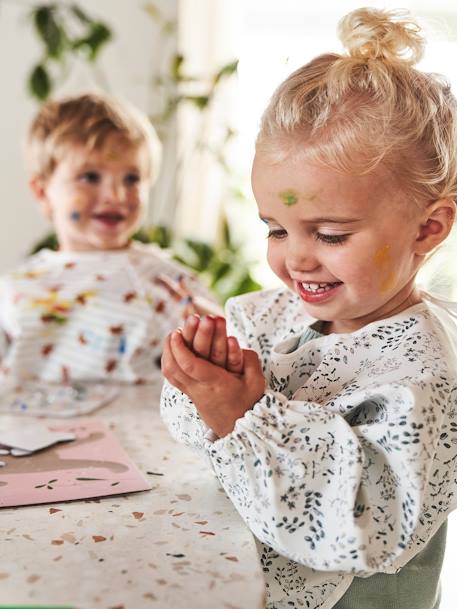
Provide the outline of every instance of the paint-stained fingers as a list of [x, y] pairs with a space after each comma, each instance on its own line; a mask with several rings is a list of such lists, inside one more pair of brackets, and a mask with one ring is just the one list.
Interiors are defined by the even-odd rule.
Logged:
[[183, 328], [182, 333], [184, 340], [190, 349], [193, 349], [193, 344], [194, 338], [198, 328], [200, 321], [200, 317], [194, 314], [188, 317], [185, 322]]
[[240, 374], [243, 372], [244, 364], [244, 359], [243, 352], [239, 344], [237, 338], [230, 336], [227, 340], [227, 362], [226, 367], [228, 371], [233, 373]]
[[196, 305], [194, 297], [187, 287], [183, 275], [178, 275], [174, 280], [164, 274], [159, 274], [155, 279], [155, 283], [164, 288], [175, 301], [183, 305], [182, 316], [185, 319], [196, 313], [201, 314], [204, 309], [200, 310], [200, 307]]
[[215, 326], [209, 359], [212, 363], [225, 368], [227, 356], [227, 343], [226, 322], [224, 317], [217, 317], [215, 320]]
[[164, 274], [159, 274], [155, 279], [155, 283], [160, 286], [164, 288], [175, 301], [179, 301], [189, 295], [187, 293], [183, 293], [182, 286], [178, 278], [176, 281]]
[[208, 359], [210, 355], [215, 328], [215, 318], [212, 316], [204, 316], [199, 322], [193, 341], [193, 352], [203, 358]]

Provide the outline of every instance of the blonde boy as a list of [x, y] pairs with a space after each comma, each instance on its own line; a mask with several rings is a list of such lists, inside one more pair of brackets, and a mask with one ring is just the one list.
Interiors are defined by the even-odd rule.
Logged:
[[54, 227], [59, 245], [59, 251], [43, 250], [0, 279], [0, 324], [6, 338], [6, 344], [0, 356], [3, 373], [7, 377], [55, 382], [91, 381], [149, 382], [159, 378], [158, 362], [164, 336], [181, 321], [188, 305], [167, 287], [181, 277], [192, 292], [203, 292], [196, 281], [155, 247], [135, 243], [130, 240], [142, 221], [150, 188], [157, 175], [160, 162], [160, 144], [148, 118], [124, 101], [96, 94], [86, 94], [46, 103], [34, 118], [29, 131], [26, 150], [32, 191], [41, 208]]

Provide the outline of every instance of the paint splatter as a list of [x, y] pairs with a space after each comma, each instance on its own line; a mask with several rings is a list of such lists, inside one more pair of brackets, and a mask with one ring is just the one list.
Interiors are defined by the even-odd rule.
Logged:
[[113, 359], [107, 361], [105, 367], [105, 371], [108, 373], [112, 372], [117, 366], [117, 361]]
[[394, 271], [389, 270], [388, 266], [391, 259], [391, 245], [386, 244], [375, 253], [373, 257], [373, 260], [376, 266], [381, 272], [382, 275], [380, 283], [380, 291], [383, 293], [390, 291], [394, 287], [396, 275]]
[[128, 292], [124, 294], [124, 302], [128, 303], [137, 298], [137, 293], [134, 291], [130, 292]]
[[394, 286], [395, 285], [396, 273], [392, 270], [383, 280], [380, 287], [381, 292], [387, 292], [391, 290]]
[[114, 161], [120, 158], [120, 153], [114, 150], [108, 150], [105, 155], [105, 159], [108, 161]]
[[295, 205], [298, 201], [298, 196], [296, 192], [292, 190], [287, 190], [280, 193], [279, 192], [279, 196], [283, 204], [289, 207]]
[[391, 247], [388, 243], [374, 254], [373, 259], [374, 263], [379, 267], [383, 267], [389, 259], [390, 257], [390, 253]]

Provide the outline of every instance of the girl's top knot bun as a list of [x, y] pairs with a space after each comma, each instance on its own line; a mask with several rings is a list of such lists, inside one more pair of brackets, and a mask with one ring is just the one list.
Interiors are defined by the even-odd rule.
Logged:
[[364, 60], [376, 59], [391, 62], [402, 62], [409, 65], [414, 65], [421, 59], [424, 49], [424, 40], [421, 34], [421, 28], [410, 17], [408, 11], [402, 10], [380, 10], [372, 8], [360, 8], [348, 14], [340, 21], [338, 29], [340, 39], [351, 57]]

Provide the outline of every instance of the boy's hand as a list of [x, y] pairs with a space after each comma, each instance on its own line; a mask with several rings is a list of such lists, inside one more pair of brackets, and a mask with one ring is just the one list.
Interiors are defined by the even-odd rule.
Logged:
[[232, 373], [196, 355], [188, 348], [180, 331], [176, 331], [167, 337], [162, 358], [162, 372], [170, 383], [189, 396], [204, 421], [219, 437], [223, 437], [233, 430], [235, 422], [262, 397], [265, 387], [265, 381], [259, 359], [256, 353], [250, 350], [243, 350], [244, 360], [244, 370], [242, 376]]
[[243, 371], [243, 352], [239, 345], [238, 340], [234, 337], [227, 337], [226, 326], [226, 320], [222, 317], [206, 316], [201, 320], [198, 315], [193, 315], [187, 318], [182, 331], [182, 335], [187, 346], [197, 355], [219, 366], [240, 375]]
[[183, 317], [186, 319], [192, 314], [207, 315], [219, 315], [223, 312], [221, 307], [218, 304], [200, 296], [193, 295], [187, 287], [183, 276], [179, 276], [174, 280], [164, 274], [161, 274], [156, 277], [155, 282], [167, 290], [170, 295], [176, 302], [180, 302], [185, 305]]

